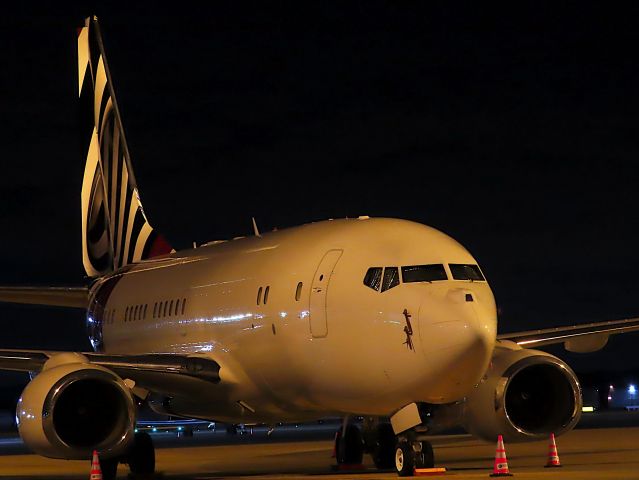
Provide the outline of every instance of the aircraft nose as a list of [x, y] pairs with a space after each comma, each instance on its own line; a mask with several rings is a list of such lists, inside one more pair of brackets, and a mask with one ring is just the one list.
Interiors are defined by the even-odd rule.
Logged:
[[420, 308], [419, 319], [420, 337], [426, 361], [437, 366], [436, 371], [445, 372], [437, 382], [442, 395], [449, 397], [441, 400], [455, 400], [466, 394], [479, 380], [486, 370], [494, 348], [496, 336], [496, 310], [492, 293], [488, 290], [464, 288], [452, 288], [438, 301], [424, 300]]

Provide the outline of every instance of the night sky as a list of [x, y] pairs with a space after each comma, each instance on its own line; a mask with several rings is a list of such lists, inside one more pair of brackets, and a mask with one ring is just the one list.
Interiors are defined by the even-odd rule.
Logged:
[[[92, 12], [99, 17], [142, 200], [151, 224], [178, 247], [251, 233], [251, 215], [264, 231], [329, 218], [364, 215], [398, 217], [432, 225], [460, 241], [477, 258], [498, 299], [501, 332], [639, 316], [639, 168], [639, 54], [638, 10], [618, 10], [603, 4], [590, 7], [581, 2], [486, 9], [484, 2], [457, 4], [426, 2], [179, 2], [164, 10], [154, 5], [80, 7], [67, 3], [30, 12], [6, 6], [0, 19], [0, 114], [0, 284], [82, 284], [80, 193], [84, 164], [77, 119], [76, 27]], [[0, 347], [88, 350], [83, 315], [76, 310], [0, 305]], [[579, 370], [639, 368], [638, 335], [612, 339], [605, 351], [581, 357], [554, 350]]]

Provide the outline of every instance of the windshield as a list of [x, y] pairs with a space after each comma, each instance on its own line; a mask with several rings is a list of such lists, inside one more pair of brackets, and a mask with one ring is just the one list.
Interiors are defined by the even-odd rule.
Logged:
[[449, 264], [453, 279], [457, 280], [486, 281], [482, 274], [478, 266], [479, 265], [463, 264]]
[[402, 279], [404, 283], [417, 282], [430, 282], [434, 281], [447, 280], [447, 275], [443, 265], [441, 264], [432, 264], [430, 265], [425, 265], [403, 266], [402, 269]]

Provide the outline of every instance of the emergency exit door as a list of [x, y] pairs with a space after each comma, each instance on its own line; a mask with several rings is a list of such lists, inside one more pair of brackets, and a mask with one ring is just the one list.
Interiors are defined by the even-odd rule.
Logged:
[[311, 288], [310, 297], [310, 328], [312, 337], [317, 338], [326, 337], [328, 333], [327, 314], [328, 301], [329, 301], [328, 293], [330, 280], [336, 265], [344, 250], [330, 250], [323, 257], [315, 273]]

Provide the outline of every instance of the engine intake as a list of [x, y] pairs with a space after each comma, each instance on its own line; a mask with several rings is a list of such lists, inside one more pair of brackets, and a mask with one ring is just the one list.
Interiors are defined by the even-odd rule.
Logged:
[[468, 431], [481, 438], [492, 441], [501, 433], [509, 441], [526, 441], [545, 437], [550, 433], [560, 434], [573, 428], [580, 418], [582, 402], [580, 385], [573, 371], [560, 359], [545, 352], [521, 349], [514, 344], [497, 347], [488, 371], [479, 384], [466, 400], [464, 410], [464, 423]]
[[26, 445], [39, 454], [53, 458], [80, 459], [90, 458], [91, 452], [95, 449], [100, 451], [102, 456], [116, 456], [125, 452], [133, 437], [135, 421], [135, 404], [128, 388], [117, 375], [105, 368], [88, 363], [71, 363], [46, 368], [27, 385], [18, 402], [16, 416], [20, 434]]

